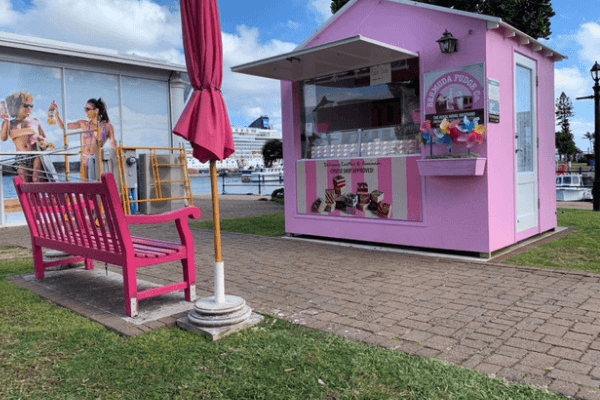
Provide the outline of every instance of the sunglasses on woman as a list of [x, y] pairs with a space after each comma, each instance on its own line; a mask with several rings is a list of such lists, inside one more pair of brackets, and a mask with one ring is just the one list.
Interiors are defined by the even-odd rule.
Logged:
[[85, 112], [95, 110], [95, 108], [85, 107], [84, 110]]
[[28, 103], [23, 104], [23, 107], [26, 108], [33, 108], [34, 106], [35, 105]]

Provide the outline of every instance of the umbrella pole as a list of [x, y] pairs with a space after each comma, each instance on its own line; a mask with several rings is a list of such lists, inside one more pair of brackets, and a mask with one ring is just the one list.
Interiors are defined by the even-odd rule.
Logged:
[[211, 189], [212, 197], [213, 220], [214, 228], [214, 245], [215, 253], [214, 276], [215, 303], [223, 303], [225, 299], [224, 288], [224, 267], [222, 257], [222, 244], [221, 237], [220, 214], [218, 194], [218, 182], [216, 161], [212, 160], [210, 162]]
[[182, 328], [205, 334], [215, 341], [229, 334], [253, 325], [263, 320], [264, 317], [252, 312], [243, 298], [224, 294], [224, 267], [222, 259], [219, 204], [218, 197], [218, 185], [216, 161], [210, 161], [211, 190], [212, 195], [214, 234], [215, 262], [214, 266], [215, 274], [214, 286], [215, 290], [215, 296], [197, 300], [187, 316], [177, 320], [177, 324]]

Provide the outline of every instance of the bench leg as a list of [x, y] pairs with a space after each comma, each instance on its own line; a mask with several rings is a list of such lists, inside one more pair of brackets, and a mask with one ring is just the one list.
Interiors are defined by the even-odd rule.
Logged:
[[185, 300], [190, 302], [195, 301], [196, 294], [195, 285], [196, 276], [195, 265], [195, 261], [193, 253], [186, 259], [181, 260], [183, 267], [183, 273], [184, 281], [188, 284], [184, 292], [185, 296]]
[[44, 279], [45, 273], [45, 268], [44, 264], [43, 257], [42, 247], [40, 246], [33, 245], [32, 251], [33, 253], [34, 266], [35, 270], [35, 274], [36, 278], [40, 280]]
[[86, 258], [84, 263], [85, 265], [85, 269], [88, 270], [93, 270], [94, 268], [94, 260], [90, 258]]
[[137, 292], [137, 273], [135, 267], [129, 267], [127, 266], [123, 268], [124, 293], [126, 310], [126, 315], [130, 317], [134, 317], [138, 315]]

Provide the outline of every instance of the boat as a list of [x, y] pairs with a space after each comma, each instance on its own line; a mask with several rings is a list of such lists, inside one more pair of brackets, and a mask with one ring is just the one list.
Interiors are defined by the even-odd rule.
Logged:
[[278, 165], [270, 167], [264, 167], [258, 168], [251, 170], [242, 170], [242, 182], [283, 182], [284, 175], [283, 166], [281, 165]]
[[592, 200], [592, 188], [583, 185], [583, 178], [581, 174], [567, 173], [568, 174], [558, 175], [556, 179], [557, 201], [579, 201]]
[[[187, 154], [187, 164], [188, 170], [190, 174], [208, 174], [209, 170], [210, 162], [202, 163], [198, 160], [194, 158], [192, 154]], [[217, 161], [216, 165], [218, 171], [236, 171], [238, 168], [238, 164], [236, 160], [232, 158], [228, 158], [228, 159]]]

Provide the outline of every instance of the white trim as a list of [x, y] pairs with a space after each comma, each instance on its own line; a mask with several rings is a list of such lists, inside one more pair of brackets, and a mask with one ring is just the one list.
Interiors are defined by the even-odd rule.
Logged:
[[[518, 123], [517, 102], [518, 91], [517, 84], [517, 68], [518, 66], [531, 70], [530, 90], [531, 104], [532, 141], [531, 145], [533, 149], [532, 155], [533, 159], [533, 171], [518, 172], [518, 156], [515, 151], [514, 163], [515, 171], [515, 232], [517, 235], [522, 232], [535, 228], [539, 229], [539, 225], [540, 221], [538, 203], [539, 197], [539, 175], [537, 139], [539, 135], [538, 128], [537, 112], [538, 106], [538, 91], [535, 83], [535, 79], [537, 75], [537, 61], [521, 54], [514, 52], [514, 59], [513, 69], [514, 77], [514, 116], [515, 148], [517, 151], [518, 139], [516, 136]], [[535, 212], [528, 214], [524, 214], [518, 215], [520, 210], [519, 205], [519, 187], [524, 185], [522, 183], [533, 182], [533, 193], [532, 197], [527, 198], [527, 202], [532, 201]], [[527, 176], [525, 176], [525, 181], [519, 179], [520, 173], [521, 175], [530, 175], [533, 180], [528, 180]], [[525, 218], [525, 221], [519, 221], [519, 218]]]
[[172, 70], [182, 72], [188, 72], [184, 65], [170, 63], [151, 58], [121, 54], [115, 50], [46, 39], [30, 36], [18, 35], [0, 31], [0, 47], [19, 49], [51, 54], [105, 62], [145, 67], [163, 70]]

